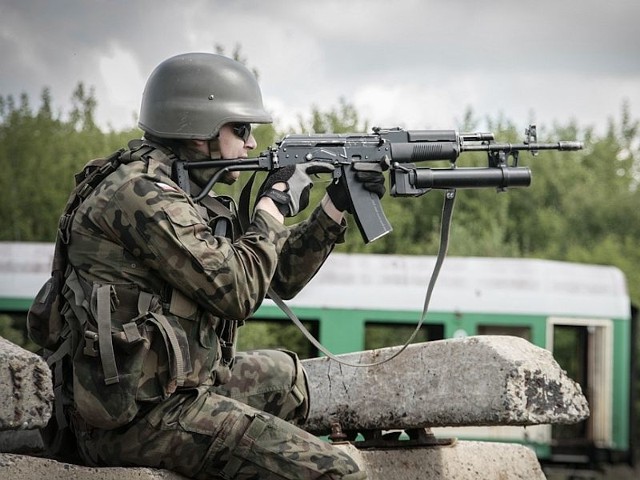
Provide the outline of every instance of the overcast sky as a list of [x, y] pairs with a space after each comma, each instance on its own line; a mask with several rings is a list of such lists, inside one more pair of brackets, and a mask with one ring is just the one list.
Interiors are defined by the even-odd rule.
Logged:
[[0, 95], [28, 93], [36, 106], [43, 87], [50, 87], [56, 108], [66, 111], [73, 87], [80, 81], [94, 88], [98, 102], [97, 119], [101, 127], [125, 128], [133, 125], [146, 79], [157, 64], [175, 54], [191, 51], [213, 52], [217, 44], [231, 50], [239, 43], [250, 66], [258, 70], [266, 106], [275, 116], [277, 126], [283, 128], [310, 111], [312, 104], [322, 108], [337, 106], [340, 96], [352, 103], [371, 125], [423, 128], [456, 128], [469, 106], [478, 118], [504, 116], [523, 128], [531, 119], [544, 126], [577, 120], [579, 125], [604, 128], [608, 118], [619, 119], [623, 101], [628, 101], [635, 119], [640, 116], [640, 0], [383, 0], [248, 1], [198, 0], [0, 0]]

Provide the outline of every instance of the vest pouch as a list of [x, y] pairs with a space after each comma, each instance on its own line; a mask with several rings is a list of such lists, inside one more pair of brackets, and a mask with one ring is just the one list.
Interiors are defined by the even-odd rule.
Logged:
[[144, 363], [142, 375], [140, 379], [137, 400], [147, 402], [156, 402], [168, 397], [179, 387], [184, 386], [187, 375], [193, 371], [190, 355], [189, 342], [186, 333], [179, 321], [173, 316], [150, 312], [146, 319], [146, 327], [154, 333], [152, 339], [151, 350]]
[[[186, 336], [179, 323], [159, 314], [147, 311], [154, 308], [151, 294], [138, 291], [136, 285], [109, 285], [93, 284], [88, 320], [73, 359], [73, 387], [75, 408], [87, 424], [98, 428], [113, 429], [126, 424], [133, 420], [139, 409], [139, 401], [158, 401], [170, 395], [184, 380], [185, 372], [191, 368]], [[132, 312], [144, 311], [135, 317]]]
[[[126, 424], [133, 420], [139, 409], [136, 398], [145, 360], [149, 353], [154, 331], [145, 327], [145, 318], [127, 323], [128, 338], [124, 331], [116, 331], [108, 334], [108, 342], [111, 346], [112, 354], [103, 355], [101, 349], [110, 350], [104, 346], [107, 342], [100, 340], [101, 333], [90, 329], [86, 330], [73, 359], [73, 393], [75, 408], [86, 423], [97, 428], [112, 429]], [[136, 332], [135, 339], [131, 339], [132, 332]]]

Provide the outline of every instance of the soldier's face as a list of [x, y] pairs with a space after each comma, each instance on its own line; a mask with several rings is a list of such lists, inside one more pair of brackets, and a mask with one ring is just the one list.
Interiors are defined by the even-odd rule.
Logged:
[[[250, 131], [246, 132], [238, 129], [237, 124], [228, 124], [221, 127], [217, 138], [210, 140], [200, 140], [196, 139], [189, 141], [189, 147], [206, 155], [213, 159], [219, 158], [228, 159], [247, 158], [249, 150], [256, 148], [257, 143]], [[224, 174], [220, 181], [227, 184], [232, 184], [239, 176], [240, 172], [232, 171]], [[244, 133], [243, 137], [239, 133]]]
[[253, 149], [257, 146], [255, 138], [250, 133], [244, 138], [237, 133], [238, 129], [234, 128], [235, 124], [225, 124], [220, 130], [218, 139], [221, 156], [223, 159], [246, 158], [248, 157], [248, 151]]

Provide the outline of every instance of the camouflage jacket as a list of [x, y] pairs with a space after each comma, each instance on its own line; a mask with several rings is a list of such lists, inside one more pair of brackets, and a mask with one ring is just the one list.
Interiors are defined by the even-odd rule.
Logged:
[[[68, 257], [77, 277], [76, 289], [66, 297], [77, 305], [84, 290], [87, 319], [76, 319], [84, 314], [76, 308], [74, 320], [84, 332], [83, 356], [76, 353], [74, 363], [74, 380], [88, 392], [74, 391], [76, 403], [85, 401], [87, 409], [101, 394], [112, 377], [107, 374], [109, 351], [114, 350], [116, 383], [121, 388], [133, 388], [136, 400], [157, 401], [167, 396], [178, 387], [223, 383], [228, 375], [220, 365], [220, 357], [232, 358], [235, 327], [253, 314], [265, 297], [269, 285], [284, 298], [291, 298], [312, 278], [347, 228], [337, 224], [319, 207], [304, 221], [291, 227], [283, 226], [266, 212], [256, 211], [247, 231], [234, 239], [214, 235], [213, 227], [221, 209], [195, 204], [171, 179], [171, 151], [143, 146], [125, 153], [136, 160], [122, 163], [77, 209], [71, 229]], [[150, 324], [162, 332], [145, 340], [151, 350], [128, 375], [140, 375], [140, 380], [132, 379], [129, 387], [121, 379], [123, 375], [117, 342], [127, 340], [125, 351], [150, 332]], [[107, 314], [113, 345], [107, 344], [100, 330], [100, 293], [106, 285], [109, 289]], [[100, 356], [103, 365], [86, 365], [87, 361]], [[97, 380], [92, 370], [104, 370], [104, 378]], [[202, 203], [211, 205], [218, 201], [208, 196]], [[100, 353], [90, 342], [100, 343]]]

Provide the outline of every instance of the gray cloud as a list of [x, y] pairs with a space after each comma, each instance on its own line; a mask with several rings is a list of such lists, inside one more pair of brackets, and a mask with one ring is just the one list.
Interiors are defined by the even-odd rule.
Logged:
[[534, 3], [503, 0], [407, 0], [297, 1], [273, 0], [268, 2], [207, 0], [183, 2], [157, 1], [5, 0], [0, 6], [0, 55], [3, 67], [0, 76], [0, 95], [26, 93], [34, 97], [47, 85], [62, 109], [77, 81], [95, 86], [101, 122], [119, 126], [131, 123], [145, 79], [157, 63], [172, 55], [186, 51], [212, 51], [217, 43], [232, 48], [239, 43], [251, 66], [257, 67], [268, 105], [283, 122], [309, 110], [310, 105], [335, 105], [339, 96], [346, 96], [376, 122], [418, 122], [413, 128], [448, 126], [469, 106], [481, 114], [505, 113], [522, 119], [534, 111], [549, 122], [577, 118], [588, 124], [605, 123], [608, 116], [617, 114], [624, 98], [636, 109], [640, 103], [640, 30], [636, 25], [640, 15], [640, 2], [633, 0], [540, 0]]

